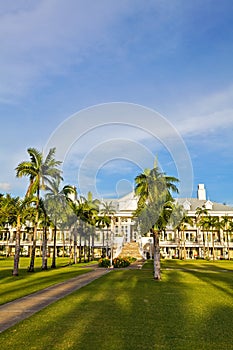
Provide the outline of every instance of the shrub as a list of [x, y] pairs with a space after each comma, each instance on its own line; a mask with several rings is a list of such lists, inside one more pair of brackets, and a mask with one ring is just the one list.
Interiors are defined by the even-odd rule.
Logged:
[[119, 258], [115, 258], [113, 261], [113, 264], [114, 268], [123, 268], [129, 266], [131, 262], [129, 258], [127, 257], [122, 258], [118, 257]]
[[110, 260], [107, 258], [101, 258], [98, 262], [98, 266], [101, 267], [110, 267]]

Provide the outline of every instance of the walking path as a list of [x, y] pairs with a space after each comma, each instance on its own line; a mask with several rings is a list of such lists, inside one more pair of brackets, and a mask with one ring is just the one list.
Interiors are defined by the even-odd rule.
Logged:
[[90, 283], [96, 279], [106, 274], [112, 270], [107, 269], [97, 268], [92, 271], [76, 277], [61, 283], [54, 285], [42, 290], [37, 292], [13, 301], [0, 306], [0, 333], [19, 322], [39, 311], [54, 302]]
[[[96, 279], [114, 270], [95, 267], [96, 268], [92, 271], [84, 274], [60, 283], [24, 297], [17, 299], [13, 301], [0, 306], [0, 333], [19, 322], [27, 318], [54, 302], [90, 283]], [[141, 261], [136, 261], [125, 269], [140, 269], [143, 264]]]

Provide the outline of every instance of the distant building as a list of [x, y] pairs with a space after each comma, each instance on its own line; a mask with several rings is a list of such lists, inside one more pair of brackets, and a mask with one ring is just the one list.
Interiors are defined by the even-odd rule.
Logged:
[[[198, 184], [197, 198], [180, 198], [175, 201], [183, 207], [188, 217], [192, 218], [192, 224], [187, 224], [181, 229], [170, 226], [161, 234], [160, 239], [161, 255], [165, 258], [174, 258], [179, 256], [181, 258], [209, 258], [224, 259], [233, 258], [233, 207], [219, 203], [213, 202], [206, 197], [206, 192], [204, 184]], [[149, 234], [145, 237], [141, 236], [139, 231], [132, 216], [134, 211], [137, 207], [137, 199], [133, 192], [121, 198], [112, 201], [116, 208], [115, 221], [113, 230], [118, 234], [123, 235], [126, 242], [134, 241], [138, 242], [143, 256], [147, 257], [152, 255], [152, 239]], [[198, 218], [196, 213], [198, 208], [206, 209], [207, 213], [202, 215], [202, 221], [205, 216], [206, 222], [204, 226], [200, 226], [200, 217]], [[225, 217], [225, 225], [223, 223]]]
[[[161, 256], [165, 258], [186, 258], [233, 259], [233, 207], [211, 201], [207, 198], [204, 184], [199, 184], [197, 191], [197, 198], [179, 198], [175, 201], [184, 208], [186, 215], [192, 219], [192, 224], [186, 224], [181, 227], [174, 227], [171, 225], [161, 233], [160, 238]], [[105, 227], [101, 229], [91, 230], [84, 228], [71, 227], [57, 233], [57, 255], [72, 255], [74, 248], [74, 241], [77, 246], [76, 253], [87, 258], [91, 256], [96, 258], [112, 253], [113, 257], [118, 256], [125, 243], [137, 242], [140, 253], [145, 259], [153, 256], [153, 242], [149, 232], [146, 236], [142, 236], [133, 216], [133, 214], [137, 207], [137, 199], [133, 192], [118, 199], [108, 199], [104, 202], [110, 202], [115, 209], [115, 213], [111, 217], [111, 224], [109, 228]], [[11, 227], [7, 227], [0, 232], [0, 252], [6, 255], [10, 255], [14, 253], [15, 238], [15, 228]], [[32, 227], [29, 225], [22, 230], [21, 239], [22, 254], [29, 255], [32, 244]], [[49, 228], [48, 235], [48, 255], [51, 254], [53, 247], [53, 231]], [[37, 255], [41, 255], [42, 245], [42, 230], [38, 230], [37, 245]], [[198, 207], [202, 214], [197, 217], [197, 211]], [[201, 226], [201, 221], [204, 221]]]

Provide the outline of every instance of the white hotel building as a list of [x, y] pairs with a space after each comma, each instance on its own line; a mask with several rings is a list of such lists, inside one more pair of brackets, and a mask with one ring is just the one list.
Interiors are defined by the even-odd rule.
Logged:
[[[180, 231], [172, 227], [168, 227], [161, 234], [160, 238], [161, 256], [165, 258], [171, 258], [180, 257], [189, 259], [196, 258], [207, 258], [226, 259], [233, 258], [233, 224], [229, 226], [229, 222], [233, 221], [233, 208], [229, 206], [207, 200], [204, 184], [198, 185], [197, 198], [181, 198], [177, 199], [178, 203], [183, 206], [187, 213], [187, 215], [193, 219], [192, 225], [187, 225]], [[91, 245], [92, 257], [99, 258], [105, 251], [112, 249], [114, 258], [121, 253], [123, 246], [132, 242], [137, 243], [139, 252], [143, 258], [148, 258], [152, 256], [153, 252], [152, 238], [149, 234], [146, 236], [141, 236], [133, 217], [133, 213], [137, 207], [137, 199], [133, 192], [118, 199], [107, 200], [115, 207], [115, 212], [109, 229], [96, 230], [94, 235], [90, 236], [80, 234], [79, 232], [72, 227], [63, 231], [57, 231], [57, 255], [69, 255], [76, 240], [77, 244], [77, 253], [87, 251]], [[212, 227], [207, 229], [199, 226], [196, 214], [196, 208], [207, 208], [209, 217], [218, 217], [220, 221], [225, 217], [229, 218], [228, 226], [222, 227]], [[0, 232], [0, 252], [5, 255], [10, 255], [14, 253], [15, 239], [15, 228], [9, 227]], [[32, 228], [24, 228], [22, 231], [21, 240], [22, 254], [27, 255], [32, 245]], [[37, 255], [41, 255], [42, 247], [42, 229], [38, 230], [37, 245]], [[49, 229], [48, 236], [48, 253], [51, 254], [53, 247], [53, 232]]]

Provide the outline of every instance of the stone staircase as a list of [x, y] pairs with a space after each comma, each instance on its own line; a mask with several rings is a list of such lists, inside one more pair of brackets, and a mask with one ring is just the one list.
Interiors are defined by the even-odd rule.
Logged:
[[137, 242], [128, 242], [130, 243], [125, 243], [119, 256], [120, 257], [128, 257], [128, 256], [136, 258], [138, 260], [144, 259], [143, 258], [139, 251], [139, 247]]

